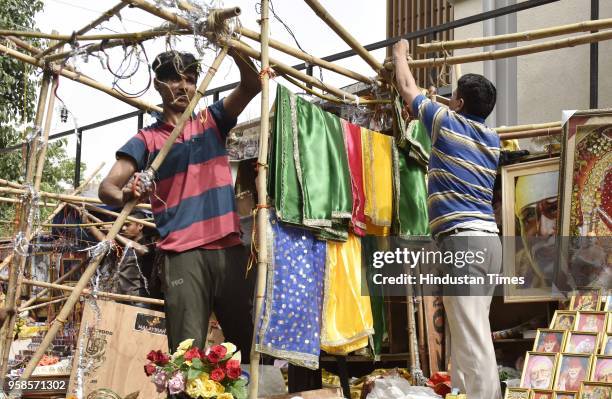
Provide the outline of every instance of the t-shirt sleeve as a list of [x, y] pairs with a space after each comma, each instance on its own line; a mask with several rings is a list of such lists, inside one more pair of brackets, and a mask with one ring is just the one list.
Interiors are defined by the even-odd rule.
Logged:
[[412, 109], [418, 116], [419, 120], [423, 123], [429, 134], [432, 138], [437, 135], [435, 129], [439, 128], [441, 119], [446, 113], [446, 108], [442, 107], [440, 104], [433, 102], [425, 96], [421, 94], [414, 98], [412, 105]]
[[223, 103], [223, 99], [221, 99], [209, 106], [209, 110], [214, 119], [217, 126], [222, 137], [226, 138], [232, 128], [236, 126], [237, 122], [237, 118], [235, 118], [228, 116], [225, 110]]
[[139, 171], [145, 169], [148, 156], [147, 148], [144, 136], [141, 131], [125, 143], [116, 153], [116, 158], [129, 158], [133, 160], [136, 164]]

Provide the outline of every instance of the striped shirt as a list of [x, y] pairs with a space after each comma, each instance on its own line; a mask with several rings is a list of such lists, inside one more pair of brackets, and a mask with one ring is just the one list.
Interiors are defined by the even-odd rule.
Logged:
[[[164, 250], [179, 252], [195, 248], [218, 249], [240, 244], [239, 229], [239, 219], [236, 210], [233, 182], [225, 142], [228, 132], [236, 125], [236, 119], [227, 117], [221, 100], [216, 102], [187, 122], [181, 134], [172, 147], [156, 175], [155, 190], [150, 197], [156, 225], [161, 238], [157, 246]], [[130, 157], [136, 163], [138, 171], [146, 169], [154, 159], [173, 130], [173, 126], [159, 119], [156, 123], [141, 130], [116, 152], [116, 157]]]
[[442, 233], [458, 228], [480, 230], [498, 233], [492, 205], [493, 191], [500, 152], [500, 140], [496, 132], [484, 125], [484, 120], [474, 116], [458, 114], [429, 100], [422, 94], [413, 99], [412, 109], [418, 112], [418, 116], [425, 126], [431, 137], [432, 147], [428, 169], [428, 207], [430, 228], [434, 237]]

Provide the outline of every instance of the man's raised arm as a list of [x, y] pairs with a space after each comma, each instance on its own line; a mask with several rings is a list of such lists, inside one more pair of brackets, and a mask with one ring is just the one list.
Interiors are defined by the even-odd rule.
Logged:
[[409, 43], [404, 39], [402, 39], [393, 45], [393, 62], [397, 87], [399, 93], [408, 107], [409, 107], [413, 115], [416, 115], [418, 110], [412, 110], [412, 106], [413, 100], [421, 93], [411, 72], [407, 58], [409, 54]]

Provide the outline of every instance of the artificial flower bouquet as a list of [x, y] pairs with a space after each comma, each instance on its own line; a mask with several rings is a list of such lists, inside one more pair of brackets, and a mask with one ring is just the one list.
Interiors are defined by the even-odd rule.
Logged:
[[151, 377], [159, 393], [166, 391], [173, 395], [184, 393], [192, 398], [241, 399], [247, 399], [247, 379], [243, 377], [240, 362], [240, 352], [236, 352], [236, 346], [230, 343], [225, 343], [213, 346], [204, 351], [197, 347], [193, 346], [193, 339], [187, 339], [179, 344], [178, 348], [171, 356], [159, 350], [150, 352], [146, 357], [150, 362], [144, 366], [145, 373]]

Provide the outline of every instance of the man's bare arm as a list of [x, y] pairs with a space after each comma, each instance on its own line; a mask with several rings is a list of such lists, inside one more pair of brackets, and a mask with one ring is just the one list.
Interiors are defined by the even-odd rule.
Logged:
[[240, 72], [241, 79], [239, 86], [232, 91], [224, 100], [223, 104], [226, 114], [231, 118], [237, 118], [248, 104], [261, 90], [261, 83], [258, 74], [254, 65], [248, 57], [239, 53], [235, 49], [230, 49], [228, 54], [233, 57]]
[[404, 101], [410, 108], [413, 115], [416, 115], [417, 110], [412, 110], [412, 101], [421, 93], [415, 81], [410, 69], [407, 58], [409, 55], [409, 43], [404, 39], [402, 39], [393, 45], [393, 61], [396, 80], [398, 90]]
[[136, 166], [134, 162], [128, 158], [119, 158], [115, 163], [108, 174], [100, 184], [98, 194], [101, 201], [108, 205], [120, 207], [134, 197], [139, 198], [144, 192], [143, 187], [140, 183], [133, 191], [130, 180], [136, 171]]

